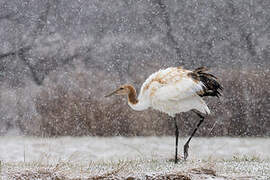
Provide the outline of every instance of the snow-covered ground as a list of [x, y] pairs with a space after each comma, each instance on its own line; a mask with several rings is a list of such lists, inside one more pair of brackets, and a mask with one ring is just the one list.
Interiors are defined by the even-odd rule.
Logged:
[[[12, 177], [30, 171], [34, 171], [39, 172], [43, 167], [48, 171], [53, 170], [54, 175], [58, 173], [67, 177], [89, 177], [108, 172], [113, 172], [122, 177], [132, 176], [137, 177], [144, 177], [148, 175], [178, 172], [182, 172], [188, 174], [196, 168], [203, 169], [210, 169], [216, 172], [216, 178], [231, 177], [259, 178], [264, 179], [270, 178], [270, 138], [232, 138], [226, 137], [204, 138], [195, 138], [190, 142], [189, 157], [187, 162], [181, 161], [176, 166], [172, 161], [174, 153], [174, 137], [72, 137], [50, 138], [20, 137], [0, 137], [0, 157], [1, 163], [0, 170], [3, 177]], [[182, 156], [182, 147], [187, 138], [180, 138], [179, 152]]]

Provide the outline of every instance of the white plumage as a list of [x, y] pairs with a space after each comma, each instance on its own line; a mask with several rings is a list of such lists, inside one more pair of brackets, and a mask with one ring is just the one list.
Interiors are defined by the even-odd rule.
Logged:
[[129, 103], [132, 109], [137, 110], [142, 110], [146, 109], [150, 107], [152, 108], [168, 114], [173, 117], [178, 113], [182, 112], [186, 112], [190, 110], [195, 109], [203, 113], [210, 113], [209, 109], [201, 97], [197, 93], [204, 90], [203, 89], [204, 86], [202, 82], [197, 82], [192, 79], [188, 74], [193, 72], [188, 70], [177, 67], [171, 67], [169, 68], [160, 70], [156, 72], [149, 76], [143, 84], [140, 91], [138, 98], [139, 103], [135, 104]]

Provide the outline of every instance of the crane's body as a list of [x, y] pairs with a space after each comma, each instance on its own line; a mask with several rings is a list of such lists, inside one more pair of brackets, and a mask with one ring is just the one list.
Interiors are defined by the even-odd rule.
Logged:
[[195, 112], [201, 119], [188, 140], [185, 144], [184, 149], [184, 159], [187, 159], [188, 153], [189, 143], [193, 136], [196, 132], [199, 127], [204, 120], [204, 116], [199, 113], [208, 114], [211, 112], [202, 98], [202, 97], [207, 96], [214, 96], [218, 97], [221, 95], [219, 90], [222, 90], [222, 86], [218, 83], [217, 78], [213, 75], [206, 72], [208, 70], [204, 67], [201, 67], [194, 70], [193, 71], [184, 69], [181, 67], [169, 67], [169, 68], [160, 70], [154, 73], [148, 77], [141, 87], [141, 89], [138, 98], [135, 89], [132, 85], [124, 85], [119, 88], [108, 95], [106, 97], [110, 96], [114, 94], [119, 95], [127, 95], [128, 99], [128, 103], [131, 108], [135, 110], [140, 111], [150, 108], [152, 108], [168, 114], [170, 116], [174, 118], [176, 131], [175, 130], [176, 142], [176, 146], [175, 163], [177, 163], [178, 139], [179, 132], [178, 127], [175, 116], [177, 113], [186, 112], [191, 110]]
[[190, 110], [195, 109], [202, 113], [210, 114], [210, 110], [209, 109], [201, 97], [197, 93], [203, 91], [204, 85], [202, 82], [192, 79], [189, 74], [193, 71], [186, 70], [180, 67], [171, 67], [169, 68], [160, 70], [156, 72], [149, 76], [143, 84], [141, 88], [140, 93], [138, 97], [138, 103], [133, 103], [128, 100], [128, 103], [132, 109], [137, 110], [144, 110], [150, 107], [152, 108], [168, 114], [173, 117], [178, 113], [182, 112], [186, 112]]

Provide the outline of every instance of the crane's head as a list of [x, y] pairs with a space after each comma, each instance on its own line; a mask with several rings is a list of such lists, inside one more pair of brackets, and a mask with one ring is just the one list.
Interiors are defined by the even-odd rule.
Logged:
[[124, 86], [120, 86], [119, 88], [107, 95], [104, 97], [108, 97], [114, 95], [126, 95], [130, 92], [129, 85], [122, 85]]

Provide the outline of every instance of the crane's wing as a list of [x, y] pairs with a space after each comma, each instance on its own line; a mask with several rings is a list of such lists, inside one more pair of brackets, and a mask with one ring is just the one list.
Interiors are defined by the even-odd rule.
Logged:
[[172, 116], [174, 116], [176, 113], [188, 111], [192, 109], [196, 109], [203, 113], [210, 113], [210, 111], [205, 103], [198, 94], [201, 94], [205, 88], [205, 86], [202, 81], [192, 78], [190, 74], [192, 71], [181, 69], [183, 68], [168, 68], [164, 70], [161, 70], [151, 75], [145, 82], [142, 87], [139, 99], [149, 99], [152, 105], [152, 108], [165, 112]]
[[[183, 99], [192, 97], [197, 96], [200, 91], [202, 91], [204, 86], [202, 82], [196, 82], [187, 76], [182, 76], [180, 80], [177, 81], [173, 81], [173, 80], [166, 83], [157, 85], [158, 86], [155, 91], [155, 92], [152, 93], [152, 99], [154, 99], [160, 101], [178, 101]], [[153, 89], [155, 88], [154, 86]]]

